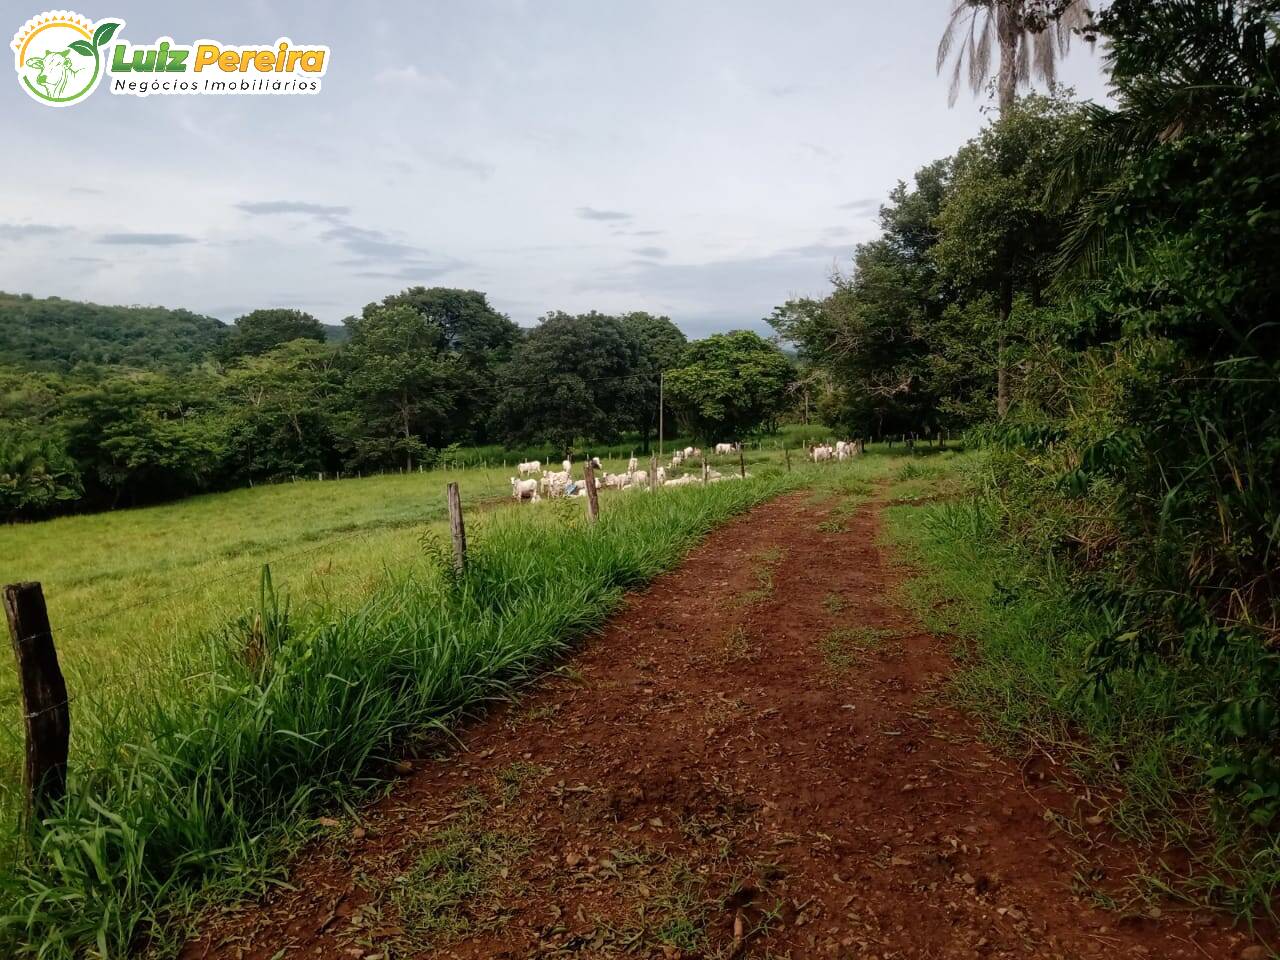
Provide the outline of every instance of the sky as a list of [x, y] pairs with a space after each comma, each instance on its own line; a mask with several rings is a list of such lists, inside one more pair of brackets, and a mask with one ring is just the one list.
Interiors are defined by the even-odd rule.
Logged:
[[[0, 82], [0, 114], [8, 135], [0, 159], [0, 290], [111, 303], [182, 307], [229, 321], [257, 307], [297, 307], [333, 324], [388, 294], [416, 284], [483, 289], [496, 307], [527, 327], [549, 311], [648, 311], [669, 316], [692, 338], [739, 327], [766, 331], [765, 316], [790, 297], [825, 294], [833, 270], [847, 270], [854, 244], [875, 236], [877, 207], [897, 181], [973, 137], [990, 116], [990, 101], [964, 93], [952, 109], [934, 59], [951, 0], [635, 0], [421, 0], [417, 2], [228, 0], [213, 4], [68, 0], [88, 19], [123, 18], [120, 38], [147, 44], [159, 37], [268, 45], [279, 37], [332, 48], [322, 91], [313, 96], [120, 96], [102, 87], [81, 103], [55, 111], [32, 101], [13, 79]], [[1101, 99], [1106, 91], [1099, 58], [1079, 44], [1060, 72], [1081, 97]], [[40, 8], [12, 12], [5, 36]]]

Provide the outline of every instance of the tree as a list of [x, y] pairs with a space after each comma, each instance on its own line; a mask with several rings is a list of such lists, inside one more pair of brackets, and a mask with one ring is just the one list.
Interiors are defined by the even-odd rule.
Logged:
[[951, 15], [938, 47], [936, 68], [939, 74], [954, 52], [954, 66], [949, 93], [949, 104], [955, 105], [966, 71], [970, 88], [976, 96], [991, 75], [992, 47], [998, 49], [999, 61], [996, 74], [996, 86], [999, 108], [1002, 114], [1014, 103], [1018, 89], [1039, 78], [1052, 88], [1056, 80], [1057, 59], [1068, 53], [1073, 33], [1087, 28], [1092, 20], [1086, 0], [954, 0]]
[[770, 321], [780, 337], [796, 345], [801, 364], [814, 370], [804, 378], [812, 384], [810, 391], [824, 420], [859, 436], [880, 436], [887, 432], [934, 433], [937, 429], [967, 426], [978, 412], [963, 395], [974, 388], [974, 376], [983, 377], [991, 368], [979, 354], [958, 341], [949, 307], [963, 296], [939, 274], [934, 254], [938, 241], [938, 217], [951, 190], [952, 162], [944, 159], [919, 169], [912, 184], [898, 183], [880, 213], [882, 236], [855, 248], [851, 274], [833, 276], [834, 291], [823, 300], [793, 300], [776, 309]]
[[507, 317], [492, 308], [484, 292], [449, 288], [416, 286], [386, 297], [378, 304], [366, 305], [365, 314], [381, 308], [406, 305], [440, 328], [443, 339], [443, 348], [458, 355], [471, 365], [487, 366], [505, 361], [520, 337], [520, 328]]
[[294, 309], [258, 309], [236, 319], [231, 334], [221, 346], [220, 355], [224, 362], [231, 362], [240, 357], [260, 355], [294, 339], [304, 339], [324, 343], [326, 338], [323, 326], [313, 315]]
[[362, 317], [347, 319], [351, 335], [343, 353], [347, 375], [340, 431], [346, 443], [348, 464], [385, 466], [400, 462], [408, 471], [428, 456], [433, 441], [439, 445], [455, 403], [458, 361], [444, 350], [445, 336], [442, 326], [406, 304], [368, 309]]
[[692, 342], [686, 349], [680, 366], [668, 372], [666, 379], [667, 394], [678, 417], [687, 429], [707, 444], [727, 440], [738, 441], [775, 420], [788, 407], [788, 388], [794, 376], [793, 365], [776, 345], [749, 331], [735, 331]]
[[660, 377], [663, 371], [674, 367], [679, 363], [688, 340], [669, 318], [656, 316], [643, 312], [633, 312], [623, 315], [620, 319], [634, 346], [633, 369], [635, 374], [634, 409], [630, 417], [641, 434], [643, 451], [648, 452], [651, 438], [658, 432], [658, 411], [660, 400]]
[[1066, 216], [1046, 202], [1045, 187], [1063, 150], [1083, 120], [1079, 108], [1063, 100], [1032, 95], [1023, 99], [957, 153], [949, 194], [936, 219], [940, 239], [933, 254], [944, 277], [972, 297], [992, 295], [995, 307], [994, 327], [977, 333], [992, 337], [996, 345], [997, 384], [996, 413], [1002, 419], [1009, 409], [1009, 340], [1018, 337], [1013, 323], [1016, 298], [1023, 295], [1029, 308], [1041, 307], [1043, 292], [1051, 281], [1054, 259], [1064, 232]]
[[68, 451], [79, 467], [89, 499], [115, 505], [147, 503], [211, 488], [224, 478], [229, 426], [217, 407], [220, 381], [206, 374], [195, 374], [182, 378], [151, 373], [112, 376], [98, 383], [79, 388], [67, 398], [64, 419]]
[[[1093, 17], [1085, 0], [954, 0], [951, 16], [938, 46], [937, 69], [939, 73], [954, 50], [954, 68], [948, 100], [952, 106], [957, 100], [965, 64], [971, 89], [976, 96], [990, 75], [992, 46], [998, 47], [999, 57], [996, 84], [1000, 114], [1002, 118], [1014, 107], [1018, 88], [1028, 86], [1035, 76], [1054, 88], [1057, 58], [1068, 53], [1072, 33], [1089, 27]], [[1004, 418], [1009, 406], [1008, 373], [1003, 332], [998, 336], [997, 379], [997, 414]], [[1011, 306], [1003, 293], [1000, 302], [1006, 324]], [[1006, 287], [1013, 281], [1006, 277]]]
[[232, 425], [233, 467], [248, 478], [281, 478], [325, 470], [334, 465], [333, 399], [340, 385], [334, 349], [326, 345], [298, 338], [259, 356], [249, 357], [227, 372], [226, 398]]
[[0, 421], [0, 515], [9, 520], [47, 514], [62, 505], [74, 502], [84, 494], [78, 467], [59, 437], [34, 432], [12, 422]]
[[500, 373], [493, 416], [494, 429], [509, 443], [545, 442], [562, 451], [570, 451], [578, 439], [613, 441], [622, 431], [636, 427], [637, 411], [643, 401], [645, 384], [653, 378], [654, 371], [638, 373], [636, 365], [638, 353], [637, 324], [629, 326], [618, 318], [593, 312], [580, 315], [549, 313], [517, 346], [510, 361]]
[[412, 309], [442, 332], [441, 349], [455, 356], [458, 360], [454, 402], [448, 429], [451, 439], [483, 441], [498, 368], [509, 359], [521, 336], [521, 329], [506, 316], [491, 307], [484, 292], [448, 288], [416, 286], [386, 297], [378, 304], [370, 304], [365, 309], [366, 314], [381, 307], [404, 306]]

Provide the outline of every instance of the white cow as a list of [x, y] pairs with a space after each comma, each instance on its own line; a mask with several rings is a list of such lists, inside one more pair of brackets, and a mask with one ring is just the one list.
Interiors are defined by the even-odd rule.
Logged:
[[717, 454], [730, 454], [736, 452], [737, 446], [732, 443], [717, 443], [713, 451]]
[[811, 458], [815, 463], [831, 460], [834, 453], [834, 449], [827, 445], [818, 445], [811, 448], [810, 454]]
[[561, 496], [569, 482], [569, 473], [565, 472], [547, 471], [542, 476], [540, 482], [542, 489], [551, 497]]
[[567, 457], [566, 459], [562, 461], [562, 469], [566, 475], [570, 474], [572, 469], [572, 463], [571, 458]]
[[541, 462], [537, 460], [518, 463], [517, 467], [520, 475], [523, 476], [530, 473], [536, 473], [541, 471]]
[[629, 478], [627, 474], [611, 474], [606, 472], [604, 475], [604, 485], [609, 488], [621, 490], [626, 487], [629, 482]]
[[629, 460], [627, 468], [628, 472], [634, 472], [638, 467], [638, 459], [632, 454]]
[[697, 478], [691, 474], [687, 474], [680, 477], [666, 480], [663, 485], [669, 487], [677, 487], [689, 485], [697, 482]]
[[656, 475], [658, 484], [661, 485], [665, 484], [667, 478], [667, 474], [665, 468], [661, 466], [659, 466], [656, 471]]
[[695, 456], [695, 448], [691, 446], [685, 448], [682, 452], [685, 458], [691, 458]]
[[643, 488], [647, 486], [648, 480], [648, 472], [644, 470], [631, 471], [629, 478], [631, 487]]
[[519, 501], [528, 500], [535, 503], [539, 499], [538, 492], [538, 481], [533, 479], [521, 479], [514, 477], [510, 478], [512, 487], [513, 498]]
[[671, 468], [679, 467], [683, 462], [684, 458], [682, 452], [678, 451], [673, 454], [671, 461]]

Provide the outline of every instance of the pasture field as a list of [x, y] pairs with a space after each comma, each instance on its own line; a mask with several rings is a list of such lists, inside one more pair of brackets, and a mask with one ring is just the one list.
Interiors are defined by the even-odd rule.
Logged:
[[[377, 785], [384, 759], [407, 739], [439, 727], [478, 701], [498, 695], [603, 620], [625, 589], [672, 565], [700, 536], [741, 510], [802, 483], [861, 489], [890, 459], [872, 456], [854, 464], [807, 466], [793, 449], [791, 473], [768, 441], [744, 455], [752, 479], [645, 494], [602, 492], [602, 523], [588, 528], [581, 498], [516, 507], [509, 498], [509, 470], [491, 467], [267, 486], [142, 509], [68, 518], [0, 530], [6, 580], [42, 580], [73, 704], [72, 809], [40, 842], [61, 866], [52, 878], [12, 857], [0, 876], [0, 928], [52, 956], [74, 956], [93, 940], [120, 945], [183, 898], [276, 870], [308, 813]], [[16, 851], [19, 728], [12, 665], [5, 670], [7, 718], [0, 816], [9, 851]], [[444, 489], [450, 479], [462, 486], [474, 561], [458, 581], [448, 571]], [[179, 863], [186, 865], [176, 893], [161, 879]], [[736, 455], [709, 459], [726, 474], [738, 465]], [[262, 565], [270, 564], [272, 587], [262, 590]], [[626, 462], [615, 458], [604, 469], [619, 472]]]
[[[141, 670], [188, 637], [217, 627], [252, 604], [262, 565], [269, 563], [276, 586], [286, 591], [295, 610], [335, 611], [371, 593], [393, 573], [421, 558], [424, 534], [446, 534], [445, 484], [459, 482], [466, 512], [508, 506], [513, 468], [496, 465], [321, 481], [311, 479], [199, 496], [169, 504], [0, 527], [0, 584], [36, 579], [43, 584], [63, 668], [72, 689]], [[773, 443], [798, 443], [793, 431], [746, 453], [749, 469], [779, 469], [783, 454]], [[15, 668], [9, 660], [0, 669], [0, 709], [16, 710]], [[626, 456], [602, 460], [607, 472], [625, 471]], [[724, 472], [736, 466], [736, 457], [709, 457]], [[12, 732], [12, 717], [0, 727]]]
[[[376, 590], [393, 573], [421, 558], [424, 534], [446, 534], [445, 484], [459, 482], [466, 512], [509, 505], [511, 465], [530, 451], [503, 452], [498, 448], [463, 451], [463, 459], [492, 465], [323, 481], [311, 479], [199, 496], [165, 505], [0, 526], [0, 583], [34, 580], [42, 582], [63, 669], [72, 690], [143, 670], [187, 638], [221, 625], [253, 603], [262, 564], [269, 563], [276, 586], [286, 591], [295, 611], [337, 611]], [[749, 469], [780, 469], [783, 442], [797, 448], [809, 437], [825, 436], [826, 427], [790, 427], [745, 454]], [[16, 683], [13, 662], [7, 659], [0, 669], [0, 736], [11, 737], [16, 725]], [[619, 447], [616, 456], [602, 461], [607, 472], [625, 471], [627, 454]], [[710, 461], [725, 472], [736, 465], [736, 457], [710, 457]]]

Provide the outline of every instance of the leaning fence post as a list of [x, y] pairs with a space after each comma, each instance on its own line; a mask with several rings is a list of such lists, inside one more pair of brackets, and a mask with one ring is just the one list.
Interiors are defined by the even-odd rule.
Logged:
[[450, 528], [454, 553], [454, 568], [456, 573], [460, 575], [465, 572], [467, 547], [459, 487], [458, 482], [448, 482], [447, 487], [447, 497]]
[[741, 478], [745, 479], [746, 475], [744, 458], [743, 445], [739, 442], [738, 453], [739, 451], [740, 473]]
[[38, 581], [6, 585], [3, 592], [3, 600], [17, 664], [26, 738], [24, 773], [24, 820], [28, 825], [38, 820], [66, 795], [70, 727], [69, 702], [65, 682], [59, 665], [41, 585]]
[[587, 493], [587, 513], [588, 521], [593, 523], [598, 520], [599, 511], [598, 498], [593, 467], [589, 457], [584, 466], [584, 481]]

